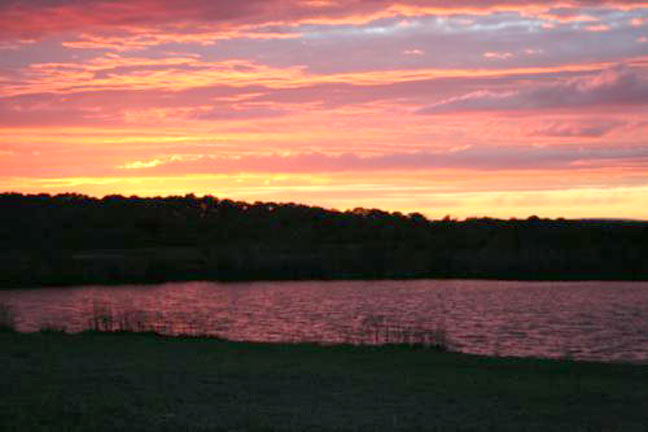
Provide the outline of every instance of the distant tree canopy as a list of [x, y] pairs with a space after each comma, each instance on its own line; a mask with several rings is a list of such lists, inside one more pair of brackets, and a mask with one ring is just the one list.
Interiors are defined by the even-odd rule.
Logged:
[[447, 217], [440, 221], [430, 221], [417, 212], [407, 215], [363, 208], [343, 212], [291, 203], [256, 202], [252, 204], [209, 196], [199, 198], [193, 195], [147, 198], [113, 195], [98, 199], [77, 194], [45, 195], [27, 195], [9, 193], [0, 195], [0, 286], [94, 283], [112, 283], [196, 279], [228, 280], [326, 278], [396, 278], [429, 277], [533, 279], [648, 279], [648, 222], [549, 220], [533, 216], [525, 220], [506, 220], [475, 218], [460, 222]]

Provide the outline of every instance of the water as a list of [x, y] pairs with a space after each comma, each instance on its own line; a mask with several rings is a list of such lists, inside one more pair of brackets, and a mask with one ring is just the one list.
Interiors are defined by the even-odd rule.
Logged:
[[610, 361], [648, 362], [648, 283], [610, 282], [523, 282], [448, 280], [414, 280], [410, 281], [371, 281], [218, 283], [206, 282], [175, 283], [145, 286], [56, 288], [0, 291], [0, 303], [8, 304], [15, 314], [18, 331], [35, 331], [44, 326], [64, 327], [73, 333], [88, 328], [92, 316], [108, 309], [112, 315], [134, 314], [145, 319], [162, 331], [173, 334], [194, 332], [248, 341], [313, 341], [329, 343], [356, 341], [368, 332], [368, 322], [435, 331], [443, 330], [454, 349], [462, 352], [506, 356], [529, 356]]

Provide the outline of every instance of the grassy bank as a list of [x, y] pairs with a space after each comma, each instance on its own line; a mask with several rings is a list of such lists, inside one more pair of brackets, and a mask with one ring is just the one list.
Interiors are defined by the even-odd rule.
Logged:
[[496, 430], [645, 431], [648, 424], [645, 409], [648, 403], [648, 366], [601, 364], [525, 359], [497, 359], [400, 347], [332, 347], [238, 343], [208, 339], [166, 338], [149, 334], [90, 334], [68, 335], [56, 332], [29, 334], [5, 332], [0, 333], [0, 430], [246, 430], [257, 431], [282, 430]]

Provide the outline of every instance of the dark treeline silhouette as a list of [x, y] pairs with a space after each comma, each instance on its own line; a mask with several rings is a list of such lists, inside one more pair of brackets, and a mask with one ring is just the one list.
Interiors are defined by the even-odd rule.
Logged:
[[344, 212], [295, 204], [248, 203], [210, 197], [198, 198], [193, 195], [151, 198], [113, 196], [97, 199], [77, 194], [47, 195], [27, 195], [8, 193], [0, 195], [0, 287], [100, 283], [156, 282], [178, 280], [221, 280], [387, 278], [475, 278], [583, 280], [592, 279], [648, 280], [648, 223], [624, 221], [551, 220], [534, 217], [525, 220], [471, 219], [461, 222], [450, 220], [430, 221], [417, 213], [406, 215], [362, 208]]

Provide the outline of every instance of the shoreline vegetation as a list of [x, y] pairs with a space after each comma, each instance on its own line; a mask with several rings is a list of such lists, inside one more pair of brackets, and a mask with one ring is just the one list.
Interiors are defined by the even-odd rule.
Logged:
[[180, 196], [149, 198], [110, 196], [99, 199], [77, 194], [47, 195], [27, 195], [6, 192], [0, 196], [0, 288], [100, 284], [148, 283], [196, 280], [218, 281], [441, 278], [529, 280], [648, 280], [648, 222], [633, 221], [542, 219], [533, 216], [525, 220], [480, 218], [457, 221], [447, 218], [432, 222], [416, 212], [408, 215], [361, 208], [343, 212], [289, 203], [246, 203], [211, 197]]
[[372, 346], [252, 343], [193, 337], [168, 337], [147, 333], [89, 331], [73, 335], [47, 328], [39, 333], [0, 332], [0, 382], [4, 383], [0, 398], [0, 430], [98, 431], [131, 430], [288, 431], [406, 431], [418, 430], [497, 431], [622, 431], [646, 430], [645, 404], [648, 400], [648, 365], [611, 364], [525, 358], [497, 358], [413, 348], [407, 345]]
[[[124, 312], [116, 312], [108, 305], [95, 303], [92, 315], [88, 319], [87, 325], [73, 333], [149, 334], [166, 337], [201, 338], [227, 340], [216, 330], [221, 328], [219, 323], [199, 318], [189, 314], [176, 314], [175, 318], [181, 317], [180, 322], [173, 323], [158, 312], [150, 312], [139, 310]], [[300, 341], [306, 343], [328, 345], [379, 346], [384, 345], [401, 346], [445, 352], [453, 350], [454, 346], [447, 333], [445, 326], [441, 322], [432, 329], [419, 327], [410, 323], [395, 323], [379, 315], [368, 315], [358, 328], [348, 329], [342, 333], [342, 338], [336, 342], [314, 341]], [[9, 304], [0, 302], [0, 332], [18, 332], [17, 318], [13, 308]], [[70, 333], [65, 323], [48, 321], [39, 323], [38, 329], [39, 333]]]

